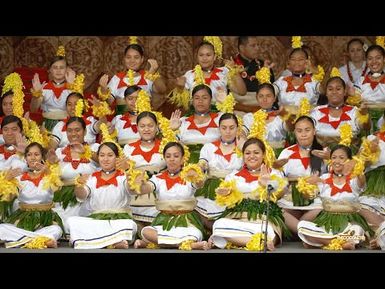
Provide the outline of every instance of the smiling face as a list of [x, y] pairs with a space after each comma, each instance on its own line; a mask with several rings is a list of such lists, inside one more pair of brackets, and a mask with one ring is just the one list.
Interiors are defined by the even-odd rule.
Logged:
[[198, 50], [197, 57], [198, 63], [202, 68], [204, 70], [209, 70], [213, 68], [216, 58], [214, 50], [212, 46], [210, 45], [202, 45]]
[[294, 130], [297, 141], [299, 145], [307, 147], [311, 146], [313, 142], [315, 135], [315, 129], [313, 124], [310, 120], [306, 119], [302, 119], [295, 124], [295, 128]]
[[344, 167], [344, 163], [348, 160], [348, 156], [346, 152], [342, 149], [336, 149], [331, 155], [331, 162], [332, 168], [335, 173], [342, 173]]
[[42, 153], [39, 147], [35, 145], [33, 146], [31, 146], [26, 154], [25, 158], [27, 162], [28, 167], [32, 169], [37, 169], [36, 165], [39, 163], [41, 163], [43, 159]]
[[104, 171], [111, 171], [115, 169], [116, 165], [116, 161], [117, 157], [112, 149], [106, 145], [103, 145], [100, 149], [98, 155], [99, 163], [101, 167]]
[[384, 68], [384, 63], [385, 63], [384, 59], [384, 55], [377, 49], [374, 49], [370, 51], [367, 56], [367, 63], [369, 68], [372, 73], [380, 73]]
[[154, 120], [150, 117], [144, 117], [140, 119], [137, 124], [139, 134], [142, 140], [147, 141], [155, 139], [155, 138], [157, 131], [157, 126]]
[[49, 70], [50, 74], [51, 74], [52, 78], [55, 82], [61, 82], [65, 80], [65, 72], [66, 74], [67, 66], [65, 60], [58, 60], [52, 64]]
[[244, 162], [249, 169], [259, 169], [263, 162], [264, 154], [262, 150], [256, 143], [252, 143], [246, 147], [243, 154], [243, 158]]
[[144, 61], [144, 56], [143, 56], [136, 50], [132, 48], [128, 49], [124, 57], [124, 63], [126, 68], [129, 69], [136, 71], [138, 71], [143, 63]]
[[5, 144], [10, 145], [15, 145], [16, 143], [16, 136], [21, 133], [21, 130], [17, 122], [13, 122], [7, 124], [2, 127], [3, 136]]
[[83, 128], [81, 123], [77, 121], [74, 121], [67, 125], [67, 129], [66, 131], [68, 140], [70, 144], [76, 143], [80, 143], [80, 144], [84, 143], [85, 130]]
[[176, 172], [178, 171], [182, 168], [183, 164], [183, 156], [181, 151], [179, 147], [175, 146], [171, 146], [173, 147], [169, 147], [165, 152], [164, 157], [168, 171], [172, 172]]

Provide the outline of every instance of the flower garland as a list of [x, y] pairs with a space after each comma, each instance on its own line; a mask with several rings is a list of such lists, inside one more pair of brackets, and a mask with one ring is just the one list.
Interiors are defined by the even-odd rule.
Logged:
[[159, 249], [160, 247], [158, 246], [160, 245], [150, 242], [146, 245], [146, 249]]
[[63, 45], [59, 45], [57, 50], [56, 55], [57, 56], [65, 57], [65, 47]]
[[356, 116], [359, 123], [361, 125], [365, 124], [369, 122], [369, 116], [368, 112], [367, 114], [361, 114], [360, 110], [357, 110], [356, 112]]
[[257, 233], [252, 235], [250, 240], [246, 243], [246, 245], [244, 249], [248, 251], [263, 251], [264, 249], [264, 241], [265, 237], [263, 233]]
[[240, 65], [236, 65], [231, 67], [226, 65], [226, 66], [229, 70], [228, 74], [227, 75], [228, 80], [232, 83], [234, 81], [234, 77], [235, 77], [244, 71], [244, 67]]
[[180, 250], [184, 250], [188, 251], [192, 250], [191, 244], [195, 242], [196, 241], [189, 239], [191, 240], [186, 240], [181, 243], [178, 248]]
[[72, 91], [81, 94], [83, 94], [84, 88], [84, 81], [85, 77], [84, 74], [80, 74], [76, 76], [74, 82], [72, 84], [68, 84], [68, 88]]
[[361, 97], [360, 93], [356, 90], [354, 95], [349, 95], [346, 101], [346, 103], [353, 106], [357, 106], [357, 108], [360, 104], [362, 100]]
[[222, 58], [223, 45], [221, 40], [220, 37], [216, 36], [205, 36], [202, 40], [210, 43], [213, 45], [215, 54], [218, 58]]
[[115, 144], [118, 149], [118, 157], [120, 157], [124, 156], [124, 153], [122, 147], [115, 141], [116, 137], [110, 134], [107, 126], [105, 123], [102, 123], [100, 126], [100, 130], [102, 135], [103, 143], [106, 142], [111, 142]]
[[310, 199], [314, 199], [315, 198], [317, 193], [318, 193], [318, 186], [309, 183], [305, 180], [309, 177], [300, 177], [299, 179], [298, 177], [298, 182], [296, 186], [299, 192], [306, 198]]
[[44, 236], [39, 236], [35, 237], [27, 243], [22, 246], [22, 248], [31, 249], [43, 249], [47, 248], [47, 242], [52, 240], [51, 238]]
[[357, 177], [363, 175], [364, 175], [365, 165], [365, 163], [363, 159], [358, 156], [353, 156], [353, 160], [357, 161], [356, 162], [353, 170], [351, 176], [352, 178]]
[[[277, 189], [270, 195], [270, 199], [269, 201], [276, 203], [279, 198], [287, 185], [287, 180], [283, 179], [276, 175], [273, 175], [270, 177], [272, 181], [277, 181], [278, 185]], [[252, 194], [258, 194], [260, 202], [266, 201], [267, 199], [268, 194], [267, 189], [266, 187], [259, 186], [257, 189], [252, 192]]]
[[343, 250], [343, 247], [342, 247], [346, 242], [346, 241], [342, 239], [337, 237], [338, 238], [333, 239], [328, 245], [322, 247], [322, 249], [327, 250]]
[[234, 179], [235, 180], [226, 181], [222, 180], [218, 188], [230, 188], [231, 192], [227, 195], [225, 196], [218, 194], [216, 194], [216, 198], [215, 200], [217, 204], [221, 206], [225, 206], [228, 208], [232, 208], [243, 200], [244, 196], [243, 196], [242, 192], [239, 191], [236, 186], [236, 180]]
[[8, 180], [6, 177], [6, 171], [1, 171], [0, 174], [0, 201], [4, 201], [8, 202], [12, 200], [16, 197], [19, 195], [18, 186], [19, 185], [18, 180], [15, 178], [11, 179], [13, 180]]
[[99, 101], [101, 102], [97, 105], [95, 104], [91, 107], [93, 115], [97, 118], [99, 118], [113, 114], [113, 110], [112, 112], [107, 102], [105, 101]]
[[78, 99], [76, 103], [75, 110], [75, 116], [78, 117], [82, 117], [83, 115], [83, 113], [85, 105], [83, 100], [82, 99]]
[[133, 70], [129, 69], [127, 72], [127, 75], [126, 75], [129, 81], [129, 85], [131, 86], [135, 85], [134, 76], [135, 72]]
[[[181, 179], [191, 183], [198, 183], [204, 180], [205, 178], [204, 174], [203, 174], [202, 170], [198, 164], [189, 164], [183, 168], [180, 175]], [[197, 175], [194, 177], [189, 177], [187, 173], [191, 170], [195, 171]]]
[[347, 146], [350, 146], [353, 135], [351, 126], [347, 123], [345, 123], [341, 125], [339, 129], [340, 135], [340, 140], [339, 144]]
[[143, 176], [145, 181], [149, 180], [148, 179], [148, 175], [142, 171], [137, 169], [134, 169], [135, 165], [135, 164], [132, 160], [131, 162], [133, 162], [130, 166], [130, 168], [126, 174], [128, 184], [131, 190], [136, 191], [134, 192], [140, 193], [141, 184], [137, 183], [136, 184], [136, 179], [141, 176]]
[[12, 90], [13, 92], [12, 104], [13, 111], [13, 115], [14, 115], [20, 118], [23, 116], [24, 112], [23, 105], [24, 101], [23, 84], [20, 74], [16, 73], [11, 73], [6, 77], [4, 81], [4, 85], [2, 91], [2, 96], [7, 92]]
[[372, 164], [377, 163], [378, 160], [380, 155], [380, 150], [375, 151], [377, 152], [372, 152], [370, 148], [370, 142], [369, 140], [365, 138], [362, 143], [360, 152], [359, 153], [359, 158], [362, 160], [370, 162]]
[[312, 108], [312, 107], [310, 103], [308, 98], [302, 98], [300, 102], [298, 113], [294, 121], [295, 122], [299, 117], [304, 116], [309, 116], [310, 112]]
[[319, 82], [322, 82], [324, 78], [325, 74], [325, 72], [322, 66], [319, 65], [318, 64], [317, 69], [318, 72], [312, 76], [313, 79]]
[[190, 95], [189, 91], [185, 89], [175, 88], [174, 88], [171, 93], [172, 96], [168, 98], [168, 101], [176, 106], [184, 108], [186, 110], [188, 110], [190, 103]]
[[138, 44], [138, 39], [137, 41], [138, 37], [136, 36], [130, 36], [129, 39], [129, 43], [130, 45], [137, 44]]
[[38, 98], [43, 97], [42, 90], [35, 91], [32, 87], [31, 92], [32, 96]]
[[291, 38], [292, 43], [292, 47], [293, 49], [300, 48], [302, 47], [303, 43], [301, 39], [301, 36], [292, 36], [292, 40]]
[[21, 118], [23, 124], [23, 128], [25, 136], [29, 139], [30, 143], [35, 142], [39, 143], [40, 144], [46, 149], [49, 145], [50, 140], [50, 136], [47, 130], [41, 130], [37, 123], [36, 122], [31, 120], [29, 121], [24, 118]]
[[337, 67], [333, 67], [330, 74], [330, 78], [337, 77], [341, 78], [342, 76], [338, 68]]
[[380, 46], [385, 49], [385, 36], [377, 36], [376, 39], [376, 44]]
[[226, 97], [222, 103], [218, 102], [216, 102], [216, 108], [220, 111], [224, 113], [233, 113], [236, 102], [234, 97], [232, 93], [230, 92]]
[[159, 78], [160, 78], [160, 76], [159, 72], [151, 73], [150, 72], [146, 71], [144, 76], [145, 78], [150, 80], [154, 82]]
[[107, 92], [105, 93], [102, 92], [102, 88], [99, 86], [97, 90], [97, 95], [98, 95], [100, 100], [105, 101], [110, 97], [111, 93], [110, 88], [107, 88]]
[[53, 164], [47, 163], [49, 171], [50, 172], [46, 175], [45, 175], [43, 179], [44, 183], [43, 185], [43, 189], [50, 189], [54, 192], [56, 191], [63, 186], [63, 182], [61, 180], [61, 170], [59, 164]]
[[205, 84], [204, 74], [203, 73], [202, 68], [199, 64], [195, 66], [194, 71], [194, 78], [195, 86], [202, 84]]
[[151, 106], [151, 101], [150, 97], [146, 91], [142, 90], [140, 90], [135, 104], [135, 110], [136, 110], [138, 114], [144, 111], [149, 111], [150, 113], [152, 109]]
[[267, 83], [271, 83], [270, 79], [271, 75], [270, 70], [268, 67], [262, 67], [261, 69], [256, 72], [256, 74], [255, 74], [257, 79], [260, 84]]

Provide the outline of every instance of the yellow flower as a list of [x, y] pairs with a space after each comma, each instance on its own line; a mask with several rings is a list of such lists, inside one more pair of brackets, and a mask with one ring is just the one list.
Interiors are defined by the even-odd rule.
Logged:
[[75, 110], [75, 116], [78, 117], [82, 117], [84, 109], [84, 101], [82, 99], [78, 99], [76, 103]]
[[103, 122], [100, 126], [100, 130], [102, 135], [103, 144], [105, 142], [110, 142], [114, 143], [117, 147], [118, 149], [119, 157], [123, 156], [124, 155], [122, 147], [118, 144], [116, 143], [115, 138], [116, 140], [116, 135], [110, 135], [109, 132], [107, 125], [104, 123]]
[[342, 247], [345, 242], [343, 239], [339, 238], [336, 238], [332, 240], [331, 241], [328, 245], [322, 247], [322, 249], [329, 250], [343, 250], [343, 247]]
[[345, 123], [341, 125], [339, 129], [340, 135], [341, 140], [340, 140], [339, 144], [347, 146], [350, 146], [353, 135], [351, 126], [347, 123]]
[[318, 191], [318, 187], [319, 186], [308, 183], [307, 183], [306, 179], [309, 177], [300, 177], [299, 179], [298, 177], [298, 182], [296, 186], [299, 192], [304, 195], [304, 197], [308, 198], [309, 199], [313, 199], [315, 198]]
[[74, 82], [70, 85], [70, 89], [74, 92], [76, 92], [82, 94], [83, 94], [84, 88], [84, 82], [85, 78], [84, 74], [80, 74], [76, 76]]
[[195, 66], [194, 71], [195, 79], [194, 77], [195, 86], [202, 84], [205, 84], [205, 81], [202, 69], [200, 65], [199, 64]]
[[261, 69], [256, 72], [256, 77], [258, 81], [260, 84], [267, 83], [271, 83], [270, 79], [271, 75], [270, 70], [268, 67], [262, 67]]
[[52, 240], [52, 239], [45, 236], [37, 236], [24, 245], [23, 244], [22, 248], [33, 249], [43, 249], [47, 248], [46, 242], [47, 244], [47, 242]]
[[144, 90], [140, 90], [135, 104], [136, 106], [136, 110], [138, 114], [144, 111], [151, 111], [151, 101], [150, 97], [146, 91]]
[[292, 36], [292, 47], [293, 49], [300, 48], [302, 47], [303, 43], [301, 40], [301, 36]]
[[19, 74], [14, 72], [10, 74], [6, 77], [4, 81], [4, 85], [2, 89], [2, 95], [9, 91], [13, 91], [12, 105], [13, 111], [13, 115], [17, 116], [19, 118], [23, 116], [24, 112], [23, 105], [24, 101], [23, 84], [21, 77]]
[[130, 36], [129, 39], [129, 43], [130, 45], [134, 44], [138, 44], [138, 40], [136, 39], [139, 37], [135, 36]]
[[377, 36], [376, 39], [376, 44], [384, 48], [385, 50], [385, 37], [383, 36]]
[[235, 104], [236, 104], [235, 99], [232, 93], [230, 92], [227, 96], [222, 103], [217, 102], [216, 105], [217, 109], [222, 112], [225, 113], [233, 113]]
[[149, 179], [146, 173], [143, 174], [143, 171], [135, 169], [134, 168], [133, 166], [130, 166], [130, 170], [126, 173], [127, 177], [127, 181], [130, 188], [132, 190], [138, 193], [140, 192], [140, 190], [141, 184], [135, 182], [138, 177], [143, 175], [145, 180]]
[[337, 67], [333, 67], [330, 74], [330, 78], [336, 77], [340, 77], [341, 79], [341, 74], [338, 68]]
[[187, 240], [185, 241], [184, 241], [179, 245], [178, 249], [181, 250], [185, 250], [189, 251], [192, 250], [191, 245], [191, 244], [195, 242], [194, 240]]
[[216, 36], [205, 36], [202, 40], [210, 43], [213, 45], [215, 54], [218, 58], [222, 58], [222, 55], [223, 45], [221, 40], [220, 37]]
[[322, 82], [325, 74], [325, 72], [322, 66], [318, 65], [317, 67], [318, 73], [315, 74], [311, 77], [315, 80], [319, 82]]
[[101, 101], [99, 105], [92, 105], [92, 111], [94, 116], [98, 118], [102, 118], [101, 117], [113, 114], [113, 113], [110, 108], [107, 102], [103, 101]]
[[370, 162], [372, 164], [377, 163], [378, 160], [380, 155], [380, 150], [375, 151], [377, 152], [372, 152], [370, 148], [370, 142], [368, 139], [364, 138], [362, 143], [360, 152], [359, 153], [359, 158], [362, 160]]
[[187, 145], [183, 145], [184, 151], [185, 152], [184, 155], [183, 159], [184, 163], [188, 162], [188, 161], [190, 158], [190, 151]]
[[145, 78], [150, 80], [154, 82], [155, 81], [160, 77], [160, 74], [158, 72], [154, 73], [153, 74], [148, 72], [149, 71], [146, 71], [144, 76]]
[[216, 194], [216, 203], [221, 206], [225, 206], [228, 208], [232, 208], [243, 200], [243, 194], [237, 189], [236, 184], [236, 180], [233, 180], [229, 181], [222, 181], [220, 185], [219, 184], [219, 188], [230, 188], [231, 190], [230, 194], [229, 194], [225, 196], [218, 194]]
[[174, 104], [179, 107], [183, 107], [186, 110], [188, 110], [190, 102], [190, 94], [188, 90], [184, 89], [175, 88], [170, 95], [172, 96], [168, 99], [170, 103]]
[[80, 158], [90, 160], [92, 156], [93, 153], [89, 145], [85, 145], [84, 148], [85, 150], [83, 154], [81, 154]]
[[358, 120], [359, 124], [362, 124], [360, 125], [368, 123], [369, 119], [369, 114], [361, 114], [359, 110], [356, 111], [356, 116]]
[[147, 244], [146, 247], [148, 249], [157, 249], [160, 247], [156, 244], [151, 242]]
[[[186, 167], [185, 165], [181, 172], [181, 179], [191, 183], [197, 183], [204, 180], [204, 175], [199, 165], [195, 164], [188, 164]], [[194, 170], [197, 174], [197, 176], [192, 178], [187, 176], [187, 174], [190, 170]]]
[[357, 106], [357, 108], [360, 104], [362, 100], [361, 97], [360, 93], [356, 90], [354, 95], [352, 97], [351, 95], [347, 97], [346, 103], [353, 106]]
[[110, 97], [111, 93], [109, 88], [108, 88], [106, 93], [103, 94], [102, 91], [101, 87], [99, 85], [97, 92], [98, 95], [100, 100], [104, 101], [108, 99]]
[[[278, 183], [278, 187], [277, 188], [270, 196], [270, 201], [276, 203], [277, 201], [281, 196], [284, 190], [287, 185], [287, 180], [283, 179], [276, 175], [271, 175], [270, 179], [273, 181], [275, 181]], [[253, 194], [257, 193], [259, 195], [259, 199], [261, 202], [266, 200], [267, 198], [267, 188], [265, 187], [259, 186], [256, 190], [251, 193]]]
[[60, 47], [59, 45], [56, 53], [56, 56], [60, 56], [65, 57], [65, 47], [62, 45], [60, 45]]
[[264, 239], [265, 237], [263, 233], [255, 233], [257, 234], [253, 234], [251, 238], [247, 243], [245, 247], [245, 250], [252, 251], [263, 251], [264, 249]]
[[49, 169], [49, 173], [43, 178], [43, 189], [48, 189], [49, 187], [52, 191], [56, 191], [63, 186], [63, 182], [61, 180], [61, 172], [60, 165], [58, 164], [53, 164], [47, 163]]
[[353, 156], [353, 158], [356, 162], [353, 170], [351, 176], [353, 178], [364, 174], [365, 167], [365, 163], [363, 159], [361, 157], [357, 156]]
[[129, 81], [129, 84], [130, 86], [135, 85], [134, 77], [134, 73], [136, 73], [132, 70], [130, 68], [127, 72], [126, 78], [127, 77]]
[[1, 170], [0, 175], [0, 201], [10, 201], [17, 197], [19, 193], [18, 188], [19, 184], [17, 179], [15, 178], [11, 180], [7, 180], [5, 176], [6, 176], [6, 172]]

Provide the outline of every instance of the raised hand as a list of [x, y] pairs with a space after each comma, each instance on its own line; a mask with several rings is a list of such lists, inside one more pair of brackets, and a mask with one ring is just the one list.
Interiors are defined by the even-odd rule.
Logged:
[[116, 161], [116, 169], [124, 171], [126, 171], [130, 169], [130, 163], [128, 158], [126, 157], [119, 157]]
[[100, 79], [99, 82], [100, 87], [103, 89], [107, 90], [108, 83], [109, 77], [107, 74], [103, 74]]
[[342, 174], [346, 176], [347, 175], [351, 174], [354, 169], [354, 168], [356, 164], [356, 160], [352, 160], [354, 159], [346, 161], [343, 165], [343, 169]]
[[42, 84], [40, 81], [39, 74], [37, 73], [35, 73], [33, 78], [32, 81], [32, 89], [35, 91], [41, 91], [46, 84], [47, 82], [44, 81]]
[[101, 104], [101, 100], [93, 95], [91, 95], [89, 99], [88, 99], [91, 104], [96, 106], [96, 107], [100, 105]]
[[79, 178], [78, 179], [78, 183], [81, 185], [85, 185], [90, 175], [88, 174], [80, 174]]
[[278, 169], [284, 166], [289, 160], [289, 158], [285, 158], [277, 160], [276, 160], [273, 165], [273, 168]]
[[223, 103], [226, 97], [227, 97], [227, 93], [225, 88], [223, 87], [219, 87], [217, 88], [217, 92], [215, 96], [215, 97], [217, 101], [217, 102], [222, 103]]
[[178, 130], [181, 125], [181, 119], [180, 121], [181, 115], [181, 110], [177, 109], [172, 114], [170, 118], [170, 128], [173, 130]]
[[185, 86], [186, 81], [186, 77], [182, 76], [177, 78], [176, 79], [176, 86], [183, 89]]
[[224, 63], [225, 65], [226, 66], [230, 69], [234, 67], [235, 65], [235, 63], [233, 57], [230, 57], [230, 59], [224, 59]]
[[15, 145], [17, 152], [22, 153], [24, 154], [25, 150], [25, 148], [28, 146], [26, 138], [19, 132], [20, 133], [17, 133], [15, 138], [16, 142], [16, 145]]
[[49, 163], [54, 164], [52, 163], [57, 163], [59, 160], [56, 154], [54, 149], [50, 148], [52, 149], [49, 149], [46, 155], [46, 159]]
[[5, 179], [9, 180], [13, 180], [16, 177], [22, 174], [23, 172], [21, 168], [12, 168], [14, 169], [9, 169], [7, 172], [6, 170]]
[[312, 150], [311, 153], [312, 154], [322, 159], [326, 160], [330, 159], [330, 149], [327, 147], [322, 150]]
[[266, 165], [264, 164], [262, 164], [261, 167], [260, 176], [258, 180], [259, 184], [263, 186], [267, 186], [267, 184], [270, 179], [270, 174]]
[[265, 59], [264, 64], [263, 66], [269, 68], [269, 69], [273, 69], [274, 68], [276, 64], [275, 63], [270, 61], [271, 60], [266, 60]]
[[39, 162], [35, 162], [34, 165], [35, 170], [39, 172], [46, 172], [48, 171], [48, 167], [45, 163]]
[[65, 74], [65, 78], [67, 83], [72, 84], [74, 82], [76, 74], [74, 70], [69, 67], [68, 67]]
[[156, 60], [154, 59], [148, 59], [148, 64], [149, 62], [150, 67], [148, 71], [152, 74], [157, 72], [159, 68], [159, 66]]
[[316, 172], [306, 179], [306, 182], [310, 184], [317, 185], [315, 184], [319, 183], [324, 181], [319, 177], [319, 173], [318, 171]]

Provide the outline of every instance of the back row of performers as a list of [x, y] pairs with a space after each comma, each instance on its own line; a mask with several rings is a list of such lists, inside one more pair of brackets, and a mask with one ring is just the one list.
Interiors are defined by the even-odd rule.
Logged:
[[[76, 248], [100, 248], [108, 246], [125, 249], [139, 235], [134, 247], [164, 246], [191, 249], [225, 248], [233, 246], [260, 249], [265, 219], [263, 215], [268, 204], [269, 208], [267, 248], [272, 250], [285, 236], [298, 235], [307, 246], [352, 249], [363, 240], [370, 240], [370, 247], [384, 246], [385, 221], [384, 186], [381, 177], [385, 162], [384, 131], [372, 130], [375, 126], [383, 128], [383, 120], [370, 121], [368, 115], [371, 109], [371, 97], [366, 93], [371, 89], [374, 102], [380, 104], [383, 73], [378, 78], [375, 71], [382, 71], [385, 63], [385, 52], [381, 46], [374, 45], [367, 50], [368, 68], [374, 73], [366, 75], [360, 96], [360, 106], [346, 105], [347, 87], [338, 75], [327, 80], [325, 92], [328, 104], [314, 107], [309, 115], [296, 116], [293, 109], [300, 110], [301, 99], [308, 99], [311, 105], [317, 104], [320, 84], [310, 75], [295, 75], [301, 62], [306, 62], [306, 52], [295, 48], [289, 57], [293, 67], [293, 75], [279, 80], [272, 85], [261, 81], [256, 94], [259, 110], [255, 113], [244, 114], [242, 124], [234, 114], [210, 111], [213, 103], [226, 103], [226, 93], [222, 88], [216, 88], [215, 101], [212, 90], [205, 83], [192, 86], [191, 98], [193, 110], [189, 116], [181, 117], [180, 110], [174, 111], [168, 125], [176, 134], [180, 142], [172, 142], [161, 146], [161, 137], [166, 133], [159, 129], [160, 120], [155, 113], [147, 111], [136, 114], [137, 96], [143, 90], [140, 85], [130, 85], [130, 76], [123, 75], [117, 82], [121, 87], [128, 112], [117, 116], [109, 123], [105, 117], [76, 117], [75, 104], [83, 97], [81, 93], [73, 93], [65, 86], [59, 89], [52, 83], [40, 84], [38, 78], [34, 78], [34, 94], [52, 116], [57, 116], [58, 103], [64, 99], [67, 119], [53, 121], [45, 113], [47, 130], [53, 127], [48, 152], [38, 143], [27, 144], [23, 134], [23, 122], [13, 112], [15, 91], [4, 91], [2, 98], [4, 117], [1, 125], [4, 143], [0, 150], [1, 183], [11, 188], [11, 183], [18, 185], [18, 200], [2, 198], [1, 211], [0, 240], [6, 240], [6, 247], [33, 246], [42, 242], [44, 246], [53, 247], [63, 232], [70, 234], [71, 244]], [[117, 141], [123, 148], [117, 146], [113, 140], [100, 145], [96, 141], [102, 122], [111, 130], [117, 128]], [[97, 108], [118, 95], [103, 92], [103, 84], [108, 80], [102, 76], [99, 98], [90, 100]], [[65, 60], [61, 59], [51, 65], [53, 78], [66, 70]], [[347, 130], [352, 134], [351, 148], [345, 145], [337, 145]], [[184, 145], [189, 145], [189, 162], [198, 163], [199, 169], [187, 165]], [[201, 47], [214, 51], [213, 46], [205, 42]], [[131, 173], [135, 168], [147, 174]], [[269, 147], [274, 147], [277, 158], [272, 153]], [[287, 138], [293, 130], [295, 138]], [[136, 82], [144, 78], [138, 74]], [[59, 176], [61, 183], [53, 181]], [[358, 155], [353, 158], [352, 149]]]

